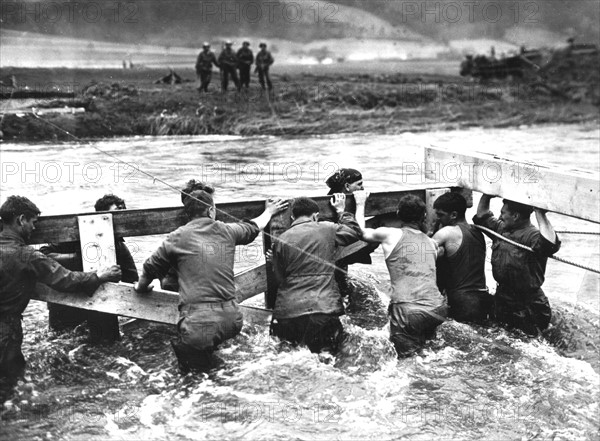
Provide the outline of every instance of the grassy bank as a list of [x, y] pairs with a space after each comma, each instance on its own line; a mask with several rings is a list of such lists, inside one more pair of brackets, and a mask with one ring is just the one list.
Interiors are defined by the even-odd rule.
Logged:
[[[260, 90], [254, 77], [250, 92], [239, 94], [230, 89], [226, 94], [220, 94], [218, 73], [214, 73], [209, 94], [199, 94], [192, 69], [178, 72], [186, 81], [177, 85], [157, 84], [153, 82], [165, 74], [164, 70], [20, 69], [3, 69], [3, 80], [14, 75], [19, 87], [45, 91], [49, 90], [74, 91], [75, 97], [32, 103], [37, 107], [83, 107], [86, 113], [72, 114], [52, 114], [37, 118], [31, 114], [19, 115], [5, 114], [1, 127], [4, 141], [19, 142], [74, 139], [66, 131], [79, 138], [101, 138], [118, 136], [223, 134], [246, 135], [305, 135], [359, 132], [398, 133], [406, 131], [451, 130], [473, 126], [502, 127], [548, 123], [568, 123], [598, 120], [599, 105], [582, 97], [574, 99], [539, 82], [478, 84], [456, 77], [442, 75], [333, 73], [320, 74], [298, 73], [274, 75], [275, 91], [270, 98]], [[3, 100], [1, 109], [6, 109], [9, 100]]]

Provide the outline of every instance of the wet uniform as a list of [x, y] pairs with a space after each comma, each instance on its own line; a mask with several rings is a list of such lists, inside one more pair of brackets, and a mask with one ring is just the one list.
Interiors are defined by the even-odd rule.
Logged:
[[281, 235], [274, 245], [273, 252], [273, 267], [279, 283], [271, 327], [271, 334], [296, 344], [305, 344], [313, 353], [325, 350], [332, 352], [337, 350], [343, 336], [343, 329], [338, 316], [345, 314], [343, 304], [334, 276], [334, 262], [337, 248], [356, 242], [359, 238], [360, 229], [352, 214], [342, 213], [338, 224], [305, 220], [294, 221], [289, 229]]
[[31, 295], [34, 291], [36, 282], [43, 283], [61, 292], [83, 292], [91, 294], [102, 284], [95, 272], [76, 272], [68, 270], [32, 247], [27, 245], [22, 237], [10, 231], [2, 231], [0, 235], [0, 396], [5, 393], [25, 371], [25, 360], [21, 351], [23, 336], [21, 320], [22, 314], [28, 305]]
[[172, 232], [156, 251], [144, 264], [144, 272], [151, 278], [163, 278], [172, 267], [177, 269], [180, 299], [178, 329], [178, 340], [171, 342], [183, 371], [193, 368], [205, 370], [211, 366], [210, 357], [218, 344], [239, 334], [243, 324], [243, 317], [235, 298], [234, 271], [235, 246], [249, 244], [258, 236], [259, 228], [254, 222], [224, 223], [205, 216], [194, 220]]
[[227, 91], [229, 79], [230, 75], [238, 91], [240, 90], [240, 83], [237, 74], [238, 60], [236, 55], [231, 48], [226, 47], [219, 56], [218, 60], [218, 64], [220, 67], [222, 76], [221, 78], [222, 84], [221, 82], [223, 92]]
[[209, 52], [201, 51], [198, 56], [196, 64], [196, 72], [198, 77], [200, 81], [200, 91], [208, 92], [208, 87], [210, 83], [212, 74], [212, 67], [213, 63], [216, 67], [219, 67], [216, 57], [214, 53], [210, 51]]
[[435, 330], [447, 317], [448, 307], [436, 284], [436, 257], [437, 253], [431, 240], [422, 232], [402, 227], [403, 234], [400, 240], [386, 259], [386, 264], [390, 275], [391, 285], [391, 299], [389, 308], [390, 322], [390, 338], [394, 345], [399, 356], [409, 356], [421, 348], [427, 340], [435, 338]]
[[560, 248], [560, 240], [556, 236], [556, 243], [552, 243], [542, 236], [538, 229], [531, 224], [516, 230], [509, 231], [504, 229], [504, 223], [489, 212], [480, 218], [476, 216], [473, 219], [474, 223], [488, 228], [515, 242], [531, 247], [534, 253], [518, 248], [513, 245], [493, 237], [492, 254], [492, 269], [494, 278], [498, 284], [494, 300], [495, 319], [511, 327], [517, 328], [530, 335], [535, 335], [548, 327], [551, 317], [551, 309], [548, 300], [541, 287], [545, 279], [545, 271], [548, 257], [556, 253]]
[[[60, 304], [48, 303], [49, 317], [49, 325], [52, 330], [59, 331], [72, 328], [87, 321], [90, 331], [90, 339], [93, 343], [102, 342], [112, 342], [120, 339], [118, 320], [118, 315], [89, 310], [85, 310]], [[72, 243], [50, 244], [41, 248], [40, 251], [52, 258], [58, 258], [60, 264], [73, 271], [83, 271], [80, 253], [80, 245], [77, 241]], [[115, 238], [116, 264], [121, 267], [122, 275], [121, 281], [128, 283], [136, 283], [139, 278], [134, 260], [123, 238]], [[60, 254], [76, 254], [76, 258], [65, 261], [60, 260]]]
[[265, 80], [269, 90], [273, 89], [272, 83], [269, 74], [269, 70], [270, 66], [274, 63], [274, 59], [269, 51], [262, 51], [262, 50], [257, 53], [256, 58], [256, 69], [258, 73], [259, 78], [259, 82], [263, 90], [265, 90]]
[[250, 74], [251, 66], [254, 61], [254, 56], [252, 50], [245, 47], [243, 47], [238, 50], [237, 54], [238, 62], [239, 62], [238, 66], [240, 73], [240, 79], [241, 87], [249, 88], [250, 80]]
[[449, 316], [458, 321], [480, 321], [485, 320], [492, 307], [493, 297], [489, 295], [486, 284], [485, 275], [485, 266], [486, 248], [484, 236], [476, 227], [462, 224], [457, 224], [462, 233], [462, 241], [458, 250], [451, 256], [445, 255], [440, 257], [437, 262], [437, 279], [440, 290], [446, 294], [449, 307]]

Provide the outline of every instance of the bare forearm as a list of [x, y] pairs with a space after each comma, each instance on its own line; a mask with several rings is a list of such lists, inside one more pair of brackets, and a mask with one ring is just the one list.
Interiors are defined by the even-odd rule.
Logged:
[[272, 216], [270, 212], [266, 209], [261, 215], [251, 220], [258, 226], [258, 227], [261, 231], [264, 230], [270, 221]]
[[556, 243], [556, 234], [552, 226], [547, 218], [545, 213], [539, 210], [535, 210], [536, 217], [539, 227], [540, 232], [542, 236], [552, 243]]
[[489, 195], [483, 194], [480, 199], [477, 209], [477, 216], [480, 217], [484, 216], [485, 214], [489, 212], [490, 208], [490, 200], [493, 198]]

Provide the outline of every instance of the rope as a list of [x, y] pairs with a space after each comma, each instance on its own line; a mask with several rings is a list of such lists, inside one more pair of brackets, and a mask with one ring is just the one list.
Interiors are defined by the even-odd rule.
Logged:
[[565, 234], [570, 234], [589, 235], [600, 235], [600, 232], [592, 232], [574, 231], [570, 231], [566, 230], [564, 231], [556, 231], [556, 233]]
[[[490, 229], [479, 225], [475, 225], [475, 227], [492, 235], [512, 245], [530, 252], [534, 253], [534, 250], [532, 248], [514, 241], [505, 237]], [[549, 258], [564, 263], [583, 269], [599, 274], [600, 274], [600, 270], [593, 268], [565, 259], [555, 256], [549, 256]]]
[[[152, 179], [154, 182], [158, 182], [179, 193], [188, 196], [201, 203], [205, 204], [206, 203], [190, 195], [159, 178], [151, 174], [140, 169], [138, 166], [123, 160], [117, 156], [103, 150], [94, 145], [90, 142], [86, 143], [75, 135], [55, 124], [43, 118], [35, 112], [32, 107], [32, 114], [39, 120], [52, 126], [58, 130], [63, 132], [77, 141], [84, 143], [101, 153], [106, 155], [123, 164], [129, 166]], [[348, 276], [348, 272], [342, 268], [338, 268], [334, 263], [331, 263], [321, 258], [317, 255], [314, 255], [305, 251], [295, 244], [282, 241], [278, 237], [277, 240], [307, 256], [330, 267], [341, 271]], [[232, 218], [239, 222], [241, 220], [229, 214], [222, 210], [218, 210], [215, 206], [215, 210]], [[263, 230], [263, 234], [272, 239], [276, 239], [277, 238]]]

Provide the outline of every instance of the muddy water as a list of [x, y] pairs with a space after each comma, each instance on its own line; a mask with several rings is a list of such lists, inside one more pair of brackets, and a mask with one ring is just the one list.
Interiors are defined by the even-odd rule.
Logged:
[[[221, 366], [204, 377], [179, 377], [169, 346], [173, 328], [157, 324], [125, 329], [122, 342], [97, 348], [87, 344], [85, 328], [61, 335], [48, 333], [45, 305], [33, 301], [25, 314], [25, 355], [29, 362], [29, 382], [19, 387], [19, 398], [3, 411], [2, 432], [7, 439], [362, 439], [532, 439], [598, 439], [599, 376], [594, 366], [598, 348], [581, 344], [580, 359], [564, 356], [544, 340], [524, 340], [497, 328], [487, 329], [449, 322], [440, 327], [437, 338], [418, 356], [398, 361], [387, 338], [385, 315], [386, 272], [382, 256], [376, 253], [373, 265], [351, 267], [365, 310], [352, 310], [344, 319], [350, 339], [337, 359], [324, 358], [270, 339], [265, 322], [247, 324], [241, 335], [218, 350]], [[178, 205], [178, 195], [161, 183], [115, 161], [115, 156], [178, 188], [192, 176], [216, 183], [219, 201], [261, 198], [275, 194], [288, 197], [323, 194], [323, 181], [335, 167], [359, 167], [371, 192], [421, 184], [421, 176], [404, 174], [422, 162], [422, 147], [432, 145], [457, 149], [472, 149], [522, 157], [531, 161], [599, 171], [597, 126], [551, 126], [519, 129], [442, 132], [388, 136], [367, 135], [313, 137], [300, 139], [209, 137], [113, 140], [88, 144], [1, 145], [2, 199], [11, 194], [29, 195], [46, 214], [91, 210], [96, 198], [112, 191], [126, 199], [129, 209]], [[545, 289], [557, 310], [577, 315], [570, 324], [589, 331], [589, 341], [598, 340], [598, 279], [558, 262], [549, 262]], [[600, 268], [597, 237], [564, 235], [561, 256]], [[558, 230], [599, 231], [595, 225], [553, 214], [549, 217]], [[160, 237], [128, 239], [139, 265], [160, 241]], [[238, 269], [261, 262], [257, 246], [239, 254]], [[493, 278], [488, 273], [488, 284], [493, 290]]]

